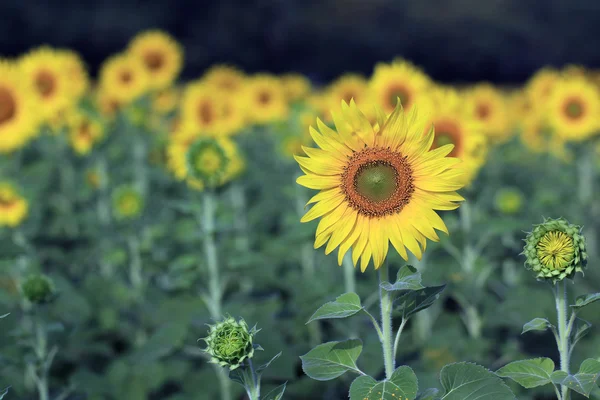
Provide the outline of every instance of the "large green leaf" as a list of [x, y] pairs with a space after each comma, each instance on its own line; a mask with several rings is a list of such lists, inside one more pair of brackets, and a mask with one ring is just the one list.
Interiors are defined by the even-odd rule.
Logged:
[[523, 334], [530, 331], [544, 331], [550, 328], [554, 331], [556, 331], [556, 329], [547, 319], [543, 318], [535, 318], [530, 321], [525, 324], [524, 323], [523, 329], [521, 334]]
[[416, 398], [418, 387], [417, 377], [411, 368], [407, 366], [402, 366], [395, 370], [390, 379], [378, 382], [370, 376], [361, 376], [354, 380], [350, 388], [350, 400], [413, 400]]
[[260, 396], [262, 400], [281, 400], [286, 389], [286, 384], [288, 383], [284, 383], [271, 391], [264, 396]]
[[556, 371], [553, 375], [553, 380], [557, 383], [566, 386], [575, 391], [587, 397], [588, 397], [592, 391], [597, 385], [597, 381], [600, 376], [600, 361], [593, 359], [587, 359], [582, 362], [578, 373], [574, 375], [570, 375], [562, 371]]
[[600, 293], [594, 293], [592, 294], [588, 294], [577, 297], [576, 300], [575, 304], [570, 306], [576, 309], [580, 309], [590, 304], [599, 300], [600, 300]]
[[421, 393], [417, 396], [416, 400], [435, 400], [439, 398], [439, 390], [436, 388], [429, 388]]
[[492, 372], [479, 365], [465, 362], [446, 365], [441, 371], [440, 376], [440, 380], [445, 391], [445, 393], [441, 399], [446, 400], [516, 400], [515, 396], [502, 380]]
[[307, 324], [315, 320], [323, 319], [344, 318], [351, 316], [362, 310], [361, 302], [359, 297], [356, 293], [351, 292], [338, 296], [335, 301], [326, 303], [317, 310], [310, 318]]
[[511, 379], [515, 381], [525, 388], [532, 388], [552, 383], [551, 373], [553, 373], [555, 366], [553, 361], [548, 358], [535, 358], [537, 359], [521, 360], [512, 362], [501, 368], [496, 373], [498, 376]]
[[416, 268], [410, 265], [405, 265], [398, 271], [396, 280], [393, 284], [386, 282], [381, 283], [380, 287], [387, 291], [399, 291], [418, 290], [424, 288], [421, 283], [421, 275]]
[[431, 306], [440, 296], [440, 295], [447, 285], [443, 285], [439, 286], [427, 287], [418, 290], [410, 291], [398, 297], [394, 302], [396, 310], [402, 313], [402, 315], [405, 319], [418, 312]]
[[362, 341], [359, 339], [352, 339], [340, 342], [335, 341], [322, 344], [317, 346], [301, 357], [303, 370], [310, 378], [321, 381], [325, 381], [334, 379], [349, 371], [361, 373], [356, 365], [356, 361], [362, 351]]

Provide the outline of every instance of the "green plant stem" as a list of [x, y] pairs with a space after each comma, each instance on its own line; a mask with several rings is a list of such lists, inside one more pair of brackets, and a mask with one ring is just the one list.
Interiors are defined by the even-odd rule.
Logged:
[[[577, 164], [578, 170], [578, 195], [579, 209], [583, 210], [591, 215], [582, 215], [583, 218], [587, 218], [594, 220], [597, 215], [597, 205], [594, 200], [596, 175], [596, 160], [595, 149], [593, 145], [589, 145], [588, 148], [583, 149], [583, 154], [579, 159]], [[596, 251], [597, 235], [598, 234], [593, 223], [586, 226], [586, 237], [587, 251], [590, 259], [594, 259], [597, 255]]]
[[[386, 378], [390, 380], [395, 368], [395, 361], [393, 352], [392, 331], [392, 311], [393, 307], [391, 293], [379, 287], [381, 312], [382, 347]], [[379, 284], [389, 281], [389, 274], [387, 261], [380, 266], [379, 271]]]
[[246, 214], [246, 200], [244, 188], [238, 180], [232, 183], [230, 190], [231, 201], [234, 212], [234, 228], [236, 236], [235, 243], [236, 249], [243, 254], [249, 250], [248, 224]]
[[344, 257], [342, 263], [344, 275], [344, 284], [346, 293], [351, 292], [356, 292], [356, 286], [355, 269], [352, 260], [351, 253], [347, 252]]
[[39, 397], [39, 400], [49, 400], [48, 368], [47, 361], [47, 338], [46, 331], [40, 317], [36, 315], [34, 319], [35, 329], [35, 352], [37, 357], [37, 361], [41, 366], [36, 374], [36, 384]]
[[396, 358], [401, 336], [404, 328], [408, 320], [404, 318], [403, 318], [401, 323], [398, 329], [394, 342], [393, 351], [393, 356], [395, 360]]
[[140, 132], [136, 132], [133, 151], [134, 169], [135, 178], [143, 197], [145, 199], [148, 192], [147, 154], [148, 152], [146, 141], [146, 137]]
[[[569, 374], [570, 351], [569, 346], [570, 348], [569, 338], [570, 332], [567, 323], [567, 291], [566, 282], [564, 279], [562, 282], [555, 284], [555, 295], [558, 320], [558, 330], [559, 342], [558, 344], [560, 356], [560, 366], [561, 370]], [[562, 400], [569, 400], [570, 394], [569, 389], [566, 385], [562, 385]]]
[[143, 285], [142, 264], [140, 255], [139, 242], [137, 238], [133, 233], [127, 239], [127, 244], [129, 249], [130, 257], [130, 266], [129, 275], [131, 284], [137, 295], [139, 295]]
[[231, 400], [232, 397], [231, 392], [231, 382], [229, 379], [228, 373], [226, 369], [216, 365], [214, 366], [218, 379], [220, 388], [221, 400]]
[[255, 370], [251, 359], [248, 359], [251, 380], [253, 385], [252, 387], [248, 388], [248, 395], [250, 400], [259, 400], [260, 398], [260, 381], [257, 374]]

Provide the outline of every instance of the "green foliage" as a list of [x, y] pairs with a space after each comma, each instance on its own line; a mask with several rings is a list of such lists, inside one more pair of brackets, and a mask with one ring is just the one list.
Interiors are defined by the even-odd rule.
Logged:
[[361, 374], [361, 371], [357, 368], [356, 362], [362, 351], [363, 347], [362, 341], [358, 339], [352, 339], [352, 340], [329, 342], [317, 346], [301, 357], [303, 371], [311, 378], [320, 381], [325, 381], [334, 379], [349, 371]]
[[524, 387], [528, 389], [552, 383], [552, 378], [551, 376], [554, 371], [554, 362], [548, 358], [539, 358], [535, 359], [515, 361], [503, 367], [495, 372], [498, 376], [512, 379]]
[[567, 386], [569, 388], [589, 398], [591, 391], [598, 387], [598, 383], [597, 382], [600, 377], [600, 361], [593, 359], [585, 359], [582, 363], [577, 374], [572, 375], [562, 371], [557, 371], [553, 374], [552, 379], [555, 383]]
[[353, 381], [350, 388], [350, 400], [413, 400], [417, 397], [418, 383], [417, 377], [411, 368], [403, 365], [395, 370], [390, 379], [388, 379], [378, 382], [369, 376], [360, 376]]
[[445, 366], [440, 373], [440, 381], [446, 393], [440, 398], [443, 400], [473, 400], [483, 398], [487, 398], [497, 400], [515, 400], [516, 398], [509, 388], [494, 374], [483, 367], [475, 364], [462, 362]]
[[308, 321], [307, 324], [315, 320], [324, 319], [346, 318], [355, 314], [362, 310], [361, 302], [359, 296], [355, 293], [345, 293], [345, 294], [338, 296], [335, 301], [327, 303], [320, 307], [311, 317]]

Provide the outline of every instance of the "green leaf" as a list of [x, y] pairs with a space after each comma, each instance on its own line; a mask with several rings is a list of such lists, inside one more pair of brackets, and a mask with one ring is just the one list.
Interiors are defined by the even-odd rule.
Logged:
[[10, 316], [10, 313], [6, 313], [8, 314], [0, 315], [0, 319], [2, 319], [8, 316], [9, 314]]
[[569, 374], [563, 371], [559, 370], [555, 371], [551, 374], [551, 379], [553, 383], [557, 384], [561, 384], [569, 375]]
[[353, 315], [362, 310], [361, 302], [359, 297], [356, 293], [351, 292], [338, 296], [335, 301], [326, 303], [317, 310], [310, 318], [307, 324], [315, 320], [334, 318], [345, 318]]
[[516, 400], [515, 396], [502, 380], [492, 372], [479, 365], [465, 362], [461, 362], [447, 365], [440, 371], [440, 380], [445, 391], [442, 400], [471, 400], [482, 399], [505, 400]]
[[354, 380], [350, 388], [350, 400], [413, 400], [416, 398], [418, 387], [417, 377], [411, 368], [407, 366], [402, 366], [395, 370], [390, 379], [378, 382], [370, 376], [361, 376]]
[[398, 271], [396, 281], [393, 285], [392, 283], [386, 282], [381, 283], [380, 287], [387, 291], [399, 291], [418, 290], [424, 288], [421, 283], [421, 274], [417, 270], [417, 269], [410, 265], [405, 265]]
[[575, 304], [570, 306], [576, 309], [580, 309], [590, 304], [599, 300], [600, 300], [600, 293], [594, 293], [592, 294], [588, 294], [577, 297], [576, 300]]
[[523, 325], [523, 329], [521, 334], [523, 334], [530, 331], [544, 331], [550, 328], [554, 331], [556, 331], [556, 329], [547, 319], [543, 318], [535, 318]]
[[523, 360], [512, 362], [501, 368], [496, 373], [498, 376], [511, 379], [528, 389], [552, 383], [551, 373], [553, 373], [555, 366], [553, 361], [548, 358], [537, 358], [535, 359]]
[[359, 339], [353, 339], [340, 342], [335, 341], [322, 344], [317, 346], [301, 357], [303, 371], [311, 378], [320, 381], [325, 381], [334, 379], [349, 371], [353, 371], [362, 374], [356, 365], [356, 361], [362, 351], [362, 341]]
[[281, 400], [286, 389], [286, 383], [283, 384], [277, 387], [264, 396], [260, 396], [262, 400]]
[[0, 391], [0, 400], [2, 400], [8, 393], [10, 387], [9, 387], [7, 388], [6, 388]]
[[411, 291], [398, 297], [394, 302], [396, 305], [396, 310], [402, 313], [402, 314], [405, 319], [418, 312], [431, 306], [440, 296], [441, 292], [445, 289], [446, 285], [442, 285], [440, 286], [426, 287], [422, 289]]
[[571, 336], [571, 348], [580, 340], [589, 333], [592, 326], [593, 325], [589, 322], [580, 318], [576, 318], [576, 329], [572, 331]]
[[232, 370], [230, 370], [228, 375], [231, 380], [240, 384], [246, 388], [250, 388], [254, 386], [253, 378], [250, 370], [248, 366], [244, 365]]
[[429, 388], [417, 396], [416, 400], [435, 400], [439, 398], [439, 390], [436, 388]]
[[557, 374], [556, 378], [563, 377], [562, 381], [557, 382], [589, 398], [589, 396], [593, 389], [597, 386], [596, 382], [600, 376], [600, 361], [593, 359], [587, 359], [582, 362], [578, 373], [574, 375], [569, 375], [561, 371], [556, 372], [562, 372], [562, 374]]
[[281, 356], [282, 352], [280, 352], [273, 357], [266, 363], [260, 366], [256, 369], [256, 373], [260, 376], [264, 370], [265, 370], [269, 367], [271, 363]]

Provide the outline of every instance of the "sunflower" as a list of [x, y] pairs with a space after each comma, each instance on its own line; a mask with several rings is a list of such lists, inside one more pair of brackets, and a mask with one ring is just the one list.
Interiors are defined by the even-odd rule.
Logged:
[[148, 91], [150, 83], [150, 78], [141, 60], [128, 54], [118, 54], [106, 60], [102, 66], [100, 72], [100, 84], [101, 90], [109, 97], [115, 100], [122, 105], [127, 104], [137, 99]]
[[151, 103], [152, 110], [161, 115], [168, 114], [175, 110], [180, 102], [181, 92], [179, 88], [174, 86], [171, 86], [160, 90], [152, 94], [152, 105]]
[[67, 118], [67, 123], [69, 134], [69, 141], [71, 146], [78, 155], [85, 155], [89, 153], [95, 144], [99, 142], [104, 137], [104, 129], [102, 124], [80, 111], [73, 111]]
[[422, 71], [408, 61], [397, 59], [392, 64], [381, 63], [376, 66], [372, 77], [369, 82], [370, 89], [375, 103], [382, 107], [387, 114], [391, 113], [395, 109], [398, 98], [404, 109], [409, 110], [425, 96], [431, 84], [430, 78]]
[[246, 113], [251, 121], [260, 124], [281, 120], [287, 117], [289, 110], [284, 88], [281, 82], [277, 77], [266, 74], [258, 74], [248, 79], [245, 89], [245, 101]]
[[144, 200], [140, 192], [132, 186], [124, 185], [115, 189], [112, 195], [113, 207], [113, 211], [116, 218], [121, 220], [130, 219], [134, 219], [142, 214], [144, 207]]
[[215, 65], [206, 71], [202, 78], [203, 81], [223, 91], [236, 94], [242, 91], [244, 87], [247, 78], [242, 71], [235, 67], [227, 65]]
[[29, 206], [27, 200], [19, 194], [19, 193], [13, 185], [7, 182], [0, 182], [0, 227], [4, 226], [13, 227], [20, 225], [27, 215]]
[[113, 95], [102, 88], [99, 88], [93, 95], [96, 106], [102, 116], [111, 121], [122, 107], [122, 103], [118, 100]]
[[39, 122], [36, 105], [35, 96], [28, 95], [27, 89], [23, 84], [22, 73], [14, 63], [6, 61], [0, 60], [0, 153], [6, 153], [19, 149], [29, 142], [38, 132]]
[[209, 135], [215, 135], [220, 133], [222, 128], [224, 111], [223, 96], [216, 96], [214, 90], [202, 81], [196, 81], [188, 84], [184, 89], [182, 96], [180, 115], [180, 124], [187, 125], [194, 130]]
[[23, 73], [23, 79], [28, 88], [27, 92], [33, 96], [38, 104], [37, 107], [38, 113], [45, 119], [51, 118], [61, 111], [71, 107], [76, 100], [74, 95], [73, 82], [69, 74], [65, 64], [65, 58], [57, 51], [49, 47], [40, 47], [28, 53], [20, 59], [20, 66]]
[[543, 68], [538, 71], [530, 78], [525, 87], [525, 92], [530, 102], [532, 107], [540, 108], [544, 106], [548, 100], [553, 90], [554, 86], [561, 76], [557, 70], [550, 68]]
[[72, 95], [75, 100], [81, 99], [85, 94], [89, 88], [90, 84], [90, 80], [86, 65], [80, 56], [80, 55], [73, 51], [65, 49], [61, 49], [57, 51], [58, 57], [62, 59], [65, 70], [70, 82], [70, 87], [72, 91]]
[[281, 154], [286, 158], [292, 159], [296, 155], [302, 155], [303, 153], [302, 147], [305, 146], [312, 145], [313, 143], [309, 133], [310, 126], [317, 116], [315, 112], [311, 109], [305, 109], [301, 111], [294, 113], [291, 118], [276, 127], [277, 138], [279, 139], [279, 145], [278, 147]]
[[509, 108], [504, 95], [491, 85], [487, 84], [479, 84], [465, 93], [467, 106], [468, 111], [474, 119], [481, 123], [483, 131], [492, 142], [502, 142], [508, 140], [512, 134], [510, 127]]
[[375, 270], [381, 266], [387, 254], [390, 242], [404, 259], [408, 260], [407, 247], [419, 260], [426, 246], [426, 239], [439, 240], [434, 229], [447, 232], [446, 226], [434, 210], [451, 210], [458, 207], [458, 202], [464, 199], [454, 191], [464, 186], [463, 171], [458, 168], [459, 159], [446, 157], [454, 148], [449, 143], [431, 151], [435, 138], [433, 129], [423, 136], [426, 121], [418, 117], [415, 108], [405, 113], [400, 103], [387, 119], [382, 109], [378, 111], [378, 123], [380, 127], [377, 131], [353, 102], [349, 105], [343, 102], [341, 113], [332, 112], [337, 132], [329, 128], [317, 118], [318, 131], [311, 128], [311, 136], [320, 148], [303, 148], [308, 157], [295, 157], [306, 175], [298, 177], [297, 184], [321, 191], [307, 203], [317, 203], [302, 217], [302, 223], [322, 217], [316, 232], [315, 249], [328, 242], [325, 253], [329, 253], [339, 246], [338, 259], [340, 265], [346, 252], [351, 248], [354, 265], [361, 257], [361, 271], [366, 269], [372, 256]]
[[328, 110], [332, 108], [337, 108], [342, 100], [348, 103], [353, 100], [360, 106], [368, 100], [368, 87], [367, 80], [361, 75], [352, 73], [348, 73], [341, 76], [331, 83], [325, 90], [325, 95], [327, 98], [327, 102], [325, 106]]
[[431, 100], [434, 104], [429, 121], [425, 126], [424, 135], [427, 135], [432, 124], [435, 128], [435, 135], [432, 150], [449, 143], [455, 146], [449, 154], [450, 157], [457, 157], [463, 162], [462, 167], [465, 171], [465, 180], [470, 181], [485, 162], [487, 154], [487, 141], [481, 130], [481, 124], [465, 111], [458, 93], [452, 89], [444, 89], [440, 88], [433, 91], [431, 95]]
[[286, 96], [289, 102], [293, 102], [301, 100], [305, 98], [310, 94], [311, 88], [311, 84], [309, 80], [304, 76], [300, 74], [293, 73], [289, 73], [282, 76], [281, 78]]
[[581, 77], [562, 77], [555, 87], [548, 102], [548, 111], [549, 123], [556, 135], [568, 141], [582, 141], [594, 135], [600, 127], [600, 96], [597, 87], [586, 79]]
[[179, 43], [167, 33], [157, 30], [150, 30], [138, 34], [131, 42], [129, 46], [128, 51], [136, 57], [142, 64], [150, 78], [148, 84], [151, 89], [163, 89], [171, 85], [177, 77], [181, 70], [183, 62], [183, 50]]

